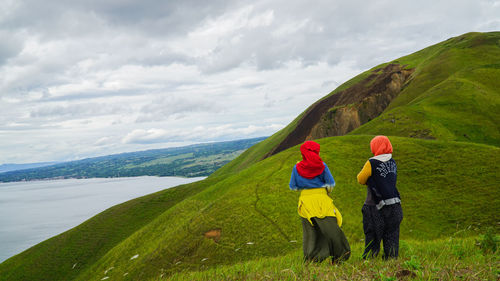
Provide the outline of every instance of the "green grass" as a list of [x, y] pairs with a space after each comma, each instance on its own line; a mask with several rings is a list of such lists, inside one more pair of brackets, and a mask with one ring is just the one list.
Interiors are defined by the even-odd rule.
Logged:
[[[296, 209], [298, 193], [288, 190], [291, 168], [301, 156], [296, 146], [258, 163], [236, 174], [220, 178], [211, 177], [207, 180], [134, 200], [112, 208], [69, 232], [46, 241], [23, 253], [0, 264], [0, 280], [22, 280], [27, 276], [41, 276], [49, 280], [101, 280], [103, 272], [112, 267], [112, 278], [117, 280], [153, 278], [160, 272], [169, 275], [181, 271], [198, 270], [214, 266], [227, 265], [296, 252], [301, 246], [301, 229]], [[492, 146], [455, 142], [432, 141], [397, 137], [390, 137], [395, 149], [394, 156], [398, 163], [398, 186], [403, 199], [404, 216], [401, 235], [404, 240], [442, 239], [470, 226], [481, 232], [488, 226], [497, 226], [495, 206], [500, 206], [498, 185], [499, 177], [497, 172], [500, 149]], [[368, 146], [371, 136], [345, 136], [321, 139], [322, 157], [328, 164], [337, 182], [333, 197], [345, 220], [343, 229], [351, 243], [363, 239], [360, 208], [363, 204], [366, 190], [356, 183], [356, 175], [370, 155]], [[203, 237], [203, 233], [214, 228], [223, 229], [219, 244]], [[116, 232], [129, 224], [134, 226], [122, 233]], [[153, 212], [146, 218], [140, 216], [142, 212]], [[130, 211], [134, 204], [138, 209]], [[105, 242], [104, 248], [98, 246]]]
[[332, 265], [327, 261], [320, 263], [302, 263], [302, 252], [298, 250], [282, 256], [254, 260], [231, 265], [214, 267], [199, 271], [178, 272], [171, 276], [160, 273], [150, 281], [169, 280], [271, 280], [377, 280], [385, 281], [394, 280], [496, 280], [499, 276], [498, 261], [500, 257], [498, 253], [484, 253], [478, 245], [482, 237], [473, 237], [463, 238], [454, 237], [445, 239], [439, 239], [430, 241], [400, 240], [400, 257], [396, 260], [383, 261], [379, 258], [364, 260], [360, 257], [364, 244], [358, 242], [352, 245], [353, 256], [346, 262], [339, 265]]

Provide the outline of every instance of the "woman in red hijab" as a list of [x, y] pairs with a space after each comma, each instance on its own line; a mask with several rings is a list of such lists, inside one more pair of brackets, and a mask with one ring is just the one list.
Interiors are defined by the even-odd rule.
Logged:
[[340, 228], [342, 224], [342, 216], [338, 210], [334, 205], [332, 200], [328, 195], [336, 184], [328, 168], [319, 155], [320, 147], [318, 143], [311, 141], [307, 141], [299, 147], [302, 155], [302, 160], [295, 165], [293, 169], [289, 185], [291, 190], [301, 190], [298, 206], [298, 212], [302, 220], [303, 232], [303, 247], [304, 259], [307, 261], [316, 261], [320, 262], [331, 256], [333, 263], [348, 259], [350, 255], [350, 246], [344, 234]]
[[392, 156], [393, 149], [390, 140], [385, 136], [375, 136], [370, 143], [371, 150], [374, 156], [367, 161], [357, 177], [358, 182], [367, 186], [367, 196], [362, 209], [363, 219], [363, 225], [365, 236], [365, 250], [362, 258], [377, 256], [380, 250], [380, 243], [383, 239], [384, 253], [384, 258], [398, 258], [400, 225], [403, 218], [400, 195], [396, 187], [397, 171], [396, 163]]

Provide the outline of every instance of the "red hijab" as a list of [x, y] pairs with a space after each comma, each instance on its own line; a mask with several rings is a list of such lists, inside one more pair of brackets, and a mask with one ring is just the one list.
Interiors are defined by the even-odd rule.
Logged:
[[301, 145], [300, 149], [303, 159], [303, 160], [297, 163], [296, 167], [297, 171], [302, 177], [306, 178], [311, 179], [321, 174], [325, 167], [323, 162], [319, 155], [320, 148], [319, 144], [313, 141], [307, 141]]
[[393, 152], [392, 144], [386, 136], [376, 136], [371, 140], [370, 145], [372, 153], [376, 156], [382, 154], [388, 154]]

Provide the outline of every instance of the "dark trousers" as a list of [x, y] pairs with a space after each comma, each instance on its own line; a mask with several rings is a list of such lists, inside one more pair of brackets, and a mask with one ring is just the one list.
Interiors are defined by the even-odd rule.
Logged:
[[362, 207], [363, 221], [363, 227], [365, 235], [365, 250], [363, 254], [363, 258], [372, 257], [376, 257], [380, 250], [380, 244], [383, 240], [384, 254], [383, 258], [397, 258], [399, 250], [399, 239], [400, 225], [403, 218], [403, 214], [401, 204], [397, 203], [392, 205], [387, 205], [378, 211], [376, 206], [365, 205]]
[[332, 257], [332, 263], [338, 262], [346, 260], [350, 257], [350, 246], [343, 232], [340, 228], [337, 223], [336, 217], [326, 217], [321, 219], [314, 217], [311, 220], [313, 225], [306, 219], [302, 217], [303, 235], [303, 252], [305, 261], [313, 261], [320, 262], [329, 257]]

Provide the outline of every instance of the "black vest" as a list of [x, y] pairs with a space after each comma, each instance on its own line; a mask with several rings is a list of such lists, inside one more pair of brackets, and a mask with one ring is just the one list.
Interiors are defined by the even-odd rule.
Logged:
[[396, 187], [397, 173], [397, 169], [396, 162], [392, 158], [386, 162], [384, 162], [374, 159], [369, 159], [371, 166], [372, 171], [371, 175], [368, 179], [367, 184], [372, 193], [375, 203], [378, 204], [381, 200], [385, 200], [395, 198], [400, 198], [400, 195]]

